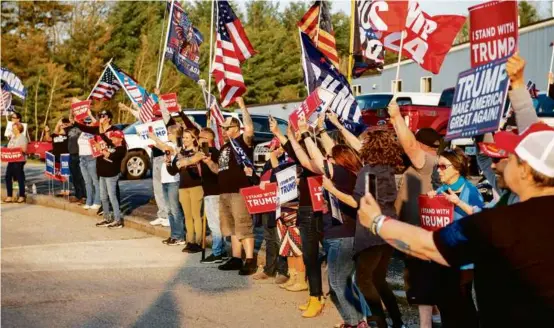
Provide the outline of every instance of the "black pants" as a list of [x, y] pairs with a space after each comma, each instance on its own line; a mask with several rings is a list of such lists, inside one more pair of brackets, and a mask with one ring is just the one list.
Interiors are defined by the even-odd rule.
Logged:
[[263, 227], [264, 227], [264, 239], [266, 243], [266, 263], [264, 267], [264, 272], [270, 276], [274, 276], [278, 273], [282, 275], [287, 275], [288, 267], [286, 258], [279, 255], [280, 242], [277, 233], [275, 218], [275, 211], [270, 213], [265, 213], [261, 214]]
[[441, 314], [442, 328], [475, 328], [479, 327], [478, 315], [473, 301], [472, 294], [473, 270], [461, 270], [445, 267], [442, 277], [441, 286], [437, 305]]
[[72, 177], [72, 181], [75, 191], [75, 197], [79, 199], [86, 198], [86, 194], [85, 183], [81, 172], [80, 165], [80, 158], [78, 154], [71, 154], [69, 164], [70, 173]]
[[368, 318], [368, 321], [376, 321], [379, 328], [387, 328], [386, 317], [381, 302], [382, 299], [393, 322], [393, 327], [402, 327], [403, 324], [400, 311], [395, 297], [386, 280], [386, 276], [393, 249], [390, 245], [385, 244], [383, 245], [373, 246], [364, 250], [357, 254], [356, 259], [356, 281], [372, 313], [372, 317]]
[[13, 183], [14, 177], [18, 181], [19, 191], [19, 197], [25, 197], [25, 181], [24, 166], [27, 162], [12, 162], [8, 163], [5, 174], [6, 185], [7, 193], [7, 197], [13, 197]]
[[321, 264], [319, 260], [319, 244], [322, 239], [323, 233], [323, 222], [321, 212], [313, 212], [313, 208], [306, 206], [302, 206], [298, 208], [297, 223], [300, 231], [302, 242], [303, 261], [306, 268], [306, 274], [308, 278], [310, 296], [319, 297], [323, 296], [322, 287], [322, 283]]

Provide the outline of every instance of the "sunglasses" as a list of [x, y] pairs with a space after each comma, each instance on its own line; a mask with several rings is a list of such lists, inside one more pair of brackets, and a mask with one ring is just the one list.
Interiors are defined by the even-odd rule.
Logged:
[[228, 127], [221, 127], [223, 128], [221, 129], [226, 131], [230, 129], [230, 128], [237, 127], [236, 125], [232, 125]]
[[442, 171], [446, 170], [447, 169], [453, 165], [451, 164], [447, 165], [443, 164], [439, 164], [438, 166], [437, 164], [437, 168]]

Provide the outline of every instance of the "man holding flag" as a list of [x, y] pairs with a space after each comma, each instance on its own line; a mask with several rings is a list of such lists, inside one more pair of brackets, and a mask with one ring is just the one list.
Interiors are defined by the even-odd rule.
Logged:
[[[251, 187], [249, 176], [253, 176], [253, 146], [254, 128], [252, 120], [242, 98], [236, 97], [237, 102], [241, 108], [244, 126], [244, 130], [242, 134], [239, 120], [233, 117], [228, 117], [221, 125], [224, 134], [227, 138], [227, 142], [221, 147], [218, 163], [214, 162], [211, 158], [205, 157], [204, 162], [212, 172], [217, 173], [220, 190], [219, 212], [222, 236], [231, 236], [232, 246], [232, 258], [224, 264], [220, 265], [218, 268], [225, 271], [238, 270], [240, 275], [250, 275], [255, 273], [257, 268], [254, 256], [254, 239], [252, 218], [248, 212], [244, 199], [239, 192], [240, 188]], [[241, 256], [243, 247], [246, 255], [246, 262], [242, 262]]]

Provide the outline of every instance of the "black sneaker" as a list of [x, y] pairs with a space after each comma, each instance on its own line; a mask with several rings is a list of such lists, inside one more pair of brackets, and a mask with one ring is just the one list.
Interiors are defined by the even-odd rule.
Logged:
[[212, 254], [205, 258], [206, 259], [201, 260], [201, 263], [207, 264], [216, 263], [223, 263], [223, 258], [221, 255], [217, 256], [212, 253]]
[[239, 275], [243, 275], [243, 276], [247, 275], [251, 275], [257, 272], [257, 268], [256, 261], [253, 259], [246, 259], [243, 266], [241, 267], [239, 271]]
[[102, 216], [103, 214], [103, 209], [101, 206], [97, 211], [97, 213], [95, 213], [99, 216]]
[[104, 227], [108, 226], [113, 222], [111, 221], [104, 220], [98, 223], [96, 223], [96, 226], [99, 227]]
[[233, 257], [225, 263], [221, 265], [218, 266], [218, 269], [224, 271], [240, 270], [242, 268], [243, 264], [242, 259]]
[[231, 258], [227, 252], [223, 252], [221, 255], [221, 256], [223, 260], [227, 260]]
[[195, 243], [187, 243], [187, 244], [183, 250], [182, 251], [182, 252], [191, 253], [197, 253], [202, 251], [202, 247], [199, 245]]
[[170, 237], [162, 241], [163, 244], [167, 244], [173, 239]]
[[180, 240], [172, 239], [166, 243], [167, 245], [171, 246], [175, 246], [184, 245], [186, 242], [184, 240]]
[[116, 222], [115, 222], [107, 226], [108, 228], [112, 229], [116, 229], [123, 228], [123, 223], [120, 221]]

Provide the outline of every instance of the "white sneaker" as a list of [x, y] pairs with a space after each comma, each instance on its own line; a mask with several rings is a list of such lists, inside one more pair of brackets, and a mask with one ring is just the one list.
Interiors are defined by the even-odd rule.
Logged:
[[97, 210], [102, 206], [98, 204], [92, 204], [94, 205], [90, 206], [90, 209], [93, 210]]
[[432, 323], [436, 323], [438, 324], [442, 323], [441, 317], [440, 314], [436, 314], [438, 315], [432, 315]]
[[161, 224], [163, 227], [170, 227], [170, 224], [168, 219], [161, 219], [163, 220]]
[[150, 224], [154, 226], [159, 225], [161, 225], [163, 223], [164, 219], [162, 218], [158, 218], [152, 221], [150, 221]]
[[83, 207], [83, 208], [87, 210], [91, 208], [91, 206], [85, 204]]

